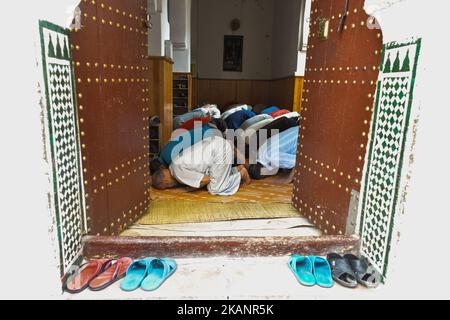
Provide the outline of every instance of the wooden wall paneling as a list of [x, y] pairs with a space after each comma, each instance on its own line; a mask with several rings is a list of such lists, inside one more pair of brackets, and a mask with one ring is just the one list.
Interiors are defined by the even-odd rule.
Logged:
[[269, 100], [269, 94], [270, 82], [263, 80], [241, 80], [207, 79], [194, 79], [193, 87], [194, 104], [197, 105], [205, 103], [213, 103], [221, 107], [233, 102], [244, 103], [254, 105], [259, 103], [268, 104]]
[[160, 140], [161, 146], [166, 144], [170, 140], [173, 129], [173, 61], [167, 59], [163, 57], [151, 57], [149, 58], [151, 69], [150, 74], [151, 78], [150, 85], [152, 93], [150, 98], [151, 104], [152, 114], [160, 116], [161, 124], [161, 135]]
[[192, 102], [194, 105], [195, 106], [199, 106], [202, 102], [203, 98], [201, 95], [200, 89], [201, 85], [201, 80], [197, 78], [195, 78], [194, 80], [193, 78], [192, 89]]
[[236, 100], [240, 103], [244, 103], [252, 105], [261, 104], [266, 104], [269, 99], [269, 94], [270, 82], [263, 80], [237, 80], [237, 93]]
[[272, 80], [252, 80], [198, 79], [194, 79], [193, 98], [195, 105], [206, 103], [214, 103], [222, 107], [231, 102], [246, 103], [252, 105], [261, 104], [274, 105], [291, 110], [300, 108], [302, 88], [303, 83], [301, 77], [296, 77], [292, 76], [287, 78]]
[[251, 85], [252, 89], [251, 90], [250, 103], [251, 105], [262, 104], [268, 104], [270, 91], [270, 81], [252, 81]]
[[[343, 33], [337, 33], [340, 15], [344, 10], [346, 1], [314, 0], [312, 5], [311, 28], [307, 58], [297, 160], [297, 174], [295, 178], [293, 200], [294, 206], [327, 234], [346, 234], [346, 226], [352, 190], [359, 191], [370, 120], [372, 114], [373, 96], [375, 92], [382, 42], [380, 30], [371, 30], [366, 27], [367, 16], [363, 10], [364, 0], [351, 1]], [[318, 18], [327, 18], [330, 22], [330, 31], [328, 40], [321, 41], [317, 38], [318, 28]]]
[[284, 78], [272, 80], [270, 83], [270, 104], [286, 109], [299, 112], [300, 110], [303, 86], [303, 77], [292, 76]]
[[236, 81], [230, 80], [216, 80], [209, 82], [209, 86], [207, 86], [211, 95], [210, 101], [217, 101], [219, 106], [223, 106], [231, 102], [237, 101], [237, 86]]
[[253, 104], [251, 103], [252, 91], [252, 85], [253, 81], [249, 80], [243, 80], [239, 81], [236, 81], [236, 96], [233, 100], [238, 102], [240, 103]]
[[284, 109], [293, 110], [294, 95], [295, 85], [295, 79], [292, 75], [292, 77], [286, 77], [288, 78], [278, 79], [272, 80], [270, 84], [270, 104], [277, 106]]
[[[88, 216], [90, 218], [91, 234], [116, 235], [148, 208], [148, 145], [149, 88], [147, 52], [147, 31], [144, 25], [147, 5], [145, 0], [120, 1], [116, 0], [106, 0], [99, 3], [84, 0], [81, 5], [84, 26], [81, 31], [73, 33], [74, 43], [80, 43], [80, 48], [77, 52], [78, 60], [82, 61], [77, 69], [80, 75], [89, 74], [85, 82], [81, 83], [77, 91], [82, 94], [87, 93], [80, 101], [84, 100], [86, 105], [84, 119], [80, 124], [88, 123], [81, 138], [86, 147], [82, 151], [86, 169]], [[98, 129], [104, 134], [97, 134]], [[82, 43], [87, 45], [81, 48]]]
[[163, 143], [166, 144], [170, 139], [173, 129], [173, 63], [171, 62], [164, 61], [164, 81], [165, 85], [164, 86], [165, 90], [164, 99], [164, 118], [165, 118], [162, 137], [163, 137]]
[[215, 92], [211, 92], [212, 84], [213, 80], [198, 79], [197, 82], [198, 85], [197, 90], [197, 94], [198, 104], [213, 103], [220, 105], [219, 101], [215, 100], [218, 99], [214, 96]]
[[197, 82], [198, 86], [197, 91], [197, 103], [200, 104], [210, 103], [217, 104], [220, 108], [228, 103], [236, 101], [237, 95], [237, 88], [235, 80], [227, 80], [205, 79], [198, 79]]
[[189, 87], [188, 96], [189, 94], [188, 104], [189, 110], [192, 111], [193, 109], [193, 81], [192, 74], [188, 74], [187, 76], [188, 76]]
[[296, 75], [295, 80], [294, 88], [293, 105], [293, 111], [299, 112], [300, 114], [301, 110], [302, 100], [303, 94], [303, 90], [304, 78], [302, 77], [297, 77]]
[[194, 108], [199, 106], [198, 95], [198, 79], [196, 78], [192, 78], [192, 107]]

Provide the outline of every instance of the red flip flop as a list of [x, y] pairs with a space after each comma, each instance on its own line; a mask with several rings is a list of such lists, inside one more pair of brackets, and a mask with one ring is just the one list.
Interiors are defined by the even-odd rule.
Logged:
[[88, 262], [80, 266], [79, 270], [73, 275], [69, 276], [64, 286], [64, 290], [69, 293], [74, 294], [80, 293], [84, 290], [89, 286], [89, 282], [102, 272], [107, 265], [111, 261], [108, 259], [101, 259], [89, 262]]
[[94, 291], [99, 291], [104, 289], [108, 287], [125, 276], [129, 266], [130, 266], [133, 261], [134, 260], [130, 258], [127, 257], [116, 260], [112, 260], [106, 267], [103, 272], [99, 274], [93, 279], [89, 283], [89, 288]]

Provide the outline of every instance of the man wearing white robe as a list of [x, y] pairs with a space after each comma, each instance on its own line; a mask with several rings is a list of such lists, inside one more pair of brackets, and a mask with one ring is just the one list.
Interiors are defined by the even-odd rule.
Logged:
[[295, 166], [299, 131], [299, 127], [297, 126], [284, 131], [283, 132], [273, 136], [269, 139], [259, 148], [257, 156], [257, 163], [250, 165], [249, 170], [251, 178], [257, 180], [262, 179], [267, 176], [276, 175], [280, 169], [286, 169], [291, 170], [291, 172], [285, 183], [290, 183], [294, 176], [295, 172], [294, 168]]
[[206, 181], [208, 192], [214, 195], [230, 196], [236, 193], [239, 189], [244, 169], [245, 171], [244, 176], [248, 174], [245, 169], [233, 168], [233, 147], [230, 142], [220, 137], [215, 136], [205, 139], [189, 148], [183, 151], [183, 153], [175, 158], [169, 168], [171, 175], [180, 183], [195, 188], [200, 188], [204, 186], [206, 177]]

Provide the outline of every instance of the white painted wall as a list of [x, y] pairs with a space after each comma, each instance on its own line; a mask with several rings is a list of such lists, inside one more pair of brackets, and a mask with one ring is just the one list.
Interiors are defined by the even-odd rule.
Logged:
[[[276, 79], [296, 75], [303, 76], [306, 62], [306, 52], [298, 52], [299, 38], [300, 12], [300, 0], [285, 0], [281, 1], [265, 0], [192, 0], [192, 62], [197, 65], [198, 76], [202, 78], [227, 79]], [[235, 17], [243, 19], [242, 29], [234, 34], [244, 34], [244, 58], [243, 65], [244, 69], [242, 73], [222, 72], [223, 52], [223, 35], [232, 34], [228, 24]], [[307, 0], [307, 16], [309, 16], [311, 0]]]
[[173, 44], [173, 57], [174, 61], [173, 72], [191, 72], [191, 0], [170, 0], [169, 5], [170, 38]]
[[271, 75], [273, 79], [277, 79], [291, 76], [296, 73], [298, 61], [299, 30], [300, 20], [300, 8], [301, 10], [300, 0], [285, 0], [281, 1], [275, 1], [273, 8], [273, 27], [272, 58]]
[[[448, 76], [450, 72], [446, 42], [441, 31], [445, 24], [450, 7], [449, 1], [430, 0], [425, 3], [420, 0], [366, 0], [366, 11], [376, 16], [383, 30], [384, 43], [395, 41], [403, 41], [410, 37], [422, 37], [422, 48], [418, 64], [417, 85], [414, 92], [414, 113], [413, 121], [417, 121], [414, 150], [408, 156], [412, 164], [404, 169], [410, 172], [410, 179], [403, 204], [403, 212], [398, 214], [387, 285], [386, 298], [391, 296], [433, 298], [449, 298], [448, 289], [450, 282], [446, 269], [450, 264], [448, 252], [450, 217], [450, 207], [448, 202], [450, 191], [448, 184], [450, 180], [450, 155], [448, 146], [450, 113], [448, 106]], [[411, 123], [410, 138], [414, 137]]]
[[196, 77], [198, 76], [198, 69], [197, 65], [198, 59], [197, 60], [198, 42], [198, 29], [199, 25], [198, 14], [199, 9], [198, 8], [198, 0], [191, 0], [191, 64], [195, 69], [191, 71], [193, 76]]
[[[149, 30], [149, 56], [165, 56], [165, 41], [170, 39], [170, 26], [168, 18], [168, 0], [148, 0], [149, 12], [151, 16], [152, 29]], [[152, 10], [156, 7], [156, 11]]]
[[[53, 240], [56, 232], [49, 209], [48, 193], [51, 189], [49, 178], [49, 167], [44, 158], [43, 133], [41, 118], [40, 96], [38, 92], [38, 82], [41, 81], [42, 73], [36, 65], [40, 55], [38, 29], [38, 19], [48, 20], [60, 25], [69, 26], [73, 9], [78, 1], [74, 0], [42, 0], [40, 1], [27, 3], [25, 11], [23, 3], [13, 1], [7, 5], [9, 12], [21, 13], [20, 15], [6, 14], [0, 20], [0, 30], [2, 30], [2, 39], [5, 43], [14, 44], [11, 50], [0, 50], [0, 83], [3, 90], [1, 96], [3, 106], [0, 110], [0, 130], [2, 157], [0, 161], [1, 207], [1, 225], [0, 240], [2, 259], [0, 266], [0, 273], [3, 275], [0, 288], [0, 298], [59, 298], [60, 286], [56, 244]], [[11, 26], [17, 26], [12, 32]]]
[[[193, 31], [192, 35], [193, 51], [193, 58], [197, 63], [198, 76], [202, 78], [225, 79], [270, 79], [272, 71], [271, 64], [272, 59], [273, 5], [274, 0], [193, 0], [193, 7], [196, 11], [193, 15]], [[243, 72], [223, 72], [223, 49], [224, 35], [233, 35], [244, 35]], [[235, 32], [231, 32], [230, 23], [235, 17], [241, 20], [241, 29]]]
[[190, 73], [191, 71], [191, 60], [190, 49], [185, 49], [187, 50], [174, 50], [173, 53], [173, 57], [174, 63], [173, 68], [173, 72], [178, 73], [176, 72], [183, 73]]
[[[298, 51], [297, 60], [297, 68], [295, 74], [297, 76], [303, 76], [305, 75], [306, 63], [306, 51]], [[311, 11], [311, 0], [306, 0], [305, 11], [305, 18], [304, 29], [303, 31], [305, 39], [307, 40], [309, 35], [309, 26]]]

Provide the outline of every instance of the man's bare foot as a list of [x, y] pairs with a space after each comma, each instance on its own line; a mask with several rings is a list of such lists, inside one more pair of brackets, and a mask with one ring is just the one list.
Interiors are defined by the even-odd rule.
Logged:
[[246, 168], [244, 167], [243, 166], [240, 170], [238, 169], [241, 175], [241, 185], [247, 185], [251, 183], [251, 178]]
[[288, 175], [284, 175], [283, 177], [276, 179], [275, 179], [270, 183], [277, 184], [289, 184], [293, 183], [293, 181], [295, 174], [295, 169], [293, 169]]

